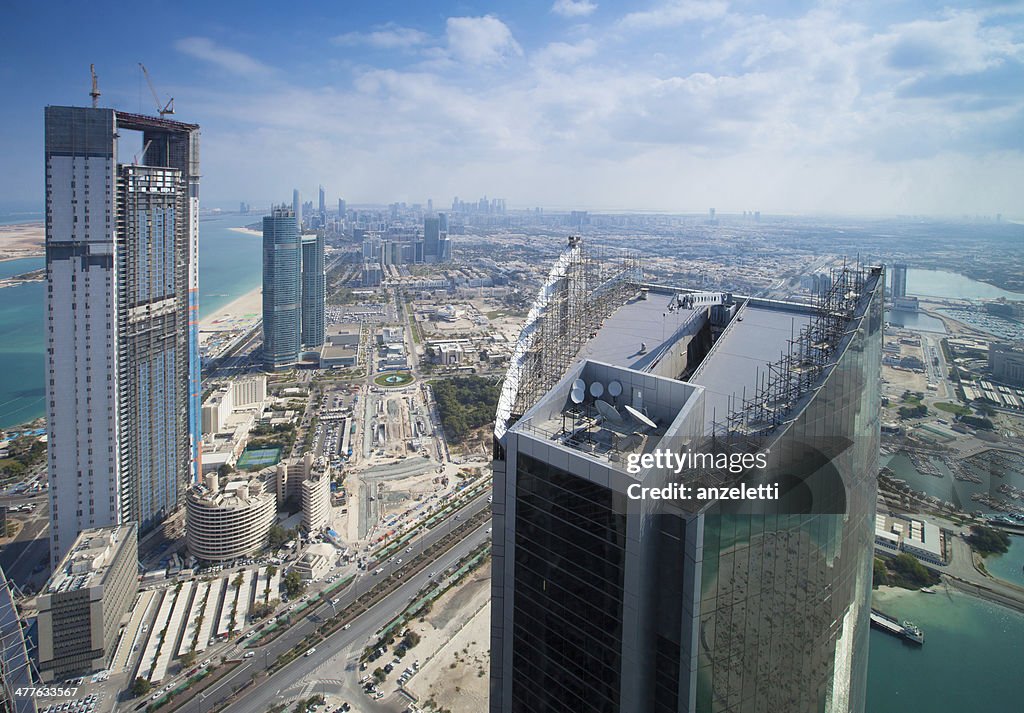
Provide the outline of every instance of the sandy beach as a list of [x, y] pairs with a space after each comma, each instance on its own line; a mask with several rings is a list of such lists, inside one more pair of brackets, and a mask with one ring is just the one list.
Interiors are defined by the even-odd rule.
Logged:
[[23, 224], [0, 225], [0, 260], [9, 260], [30, 257], [39, 257], [44, 255], [45, 227], [43, 223], [26, 223]]
[[200, 332], [210, 332], [229, 331], [251, 327], [255, 322], [261, 318], [262, 306], [262, 288], [258, 287], [217, 310], [200, 321]]
[[229, 230], [240, 233], [253, 236], [257, 236], [262, 237], [262, 232], [244, 227], [230, 227]]

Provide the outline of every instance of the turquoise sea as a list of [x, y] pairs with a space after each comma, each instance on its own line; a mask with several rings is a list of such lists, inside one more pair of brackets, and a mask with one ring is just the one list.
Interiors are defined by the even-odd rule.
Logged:
[[[39, 282], [0, 289], [0, 428], [7, 428], [44, 415], [44, 283]], [[201, 318], [260, 285], [262, 277], [261, 237], [234, 232], [230, 228], [259, 222], [261, 216], [232, 214], [203, 217], [200, 224], [200, 314]], [[0, 279], [42, 268], [44, 263], [42, 257], [0, 262]]]
[[938, 588], [935, 594], [896, 590], [876, 591], [872, 605], [901, 620], [911, 620], [924, 630], [925, 646], [917, 647], [875, 629], [870, 632], [868, 695], [867, 711], [871, 713], [956, 713], [1021, 710], [1024, 705], [1024, 684], [1019, 672], [1020, 654], [1024, 640], [1024, 616], [1009, 609], [953, 591]]

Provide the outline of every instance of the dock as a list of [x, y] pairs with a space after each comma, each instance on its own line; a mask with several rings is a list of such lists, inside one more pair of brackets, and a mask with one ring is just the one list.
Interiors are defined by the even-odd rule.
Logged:
[[922, 630], [911, 622], [904, 622], [901, 625], [898, 620], [872, 607], [870, 617], [870, 623], [872, 627], [881, 630], [917, 645], [923, 645], [924, 641], [924, 634]]

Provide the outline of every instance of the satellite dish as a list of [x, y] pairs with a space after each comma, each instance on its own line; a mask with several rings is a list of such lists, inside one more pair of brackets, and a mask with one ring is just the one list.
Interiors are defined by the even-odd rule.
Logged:
[[657, 428], [657, 424], [651, 419], [630, 405], [624, 405], [624, 407], [628, 413], [641, 423], [652, 428]]
[[594, 398], [598, 398], [603, 395], [604, 391], [604, 387], [602, 383], [597, 381], [591, 383], [590, 388], [590, 393]]
[[575, 386], [571, 389], [570, 398], [573, 403], [578, 404], [583, 403], [585, 396], [585, 390], [582, 388], [577, 389]]
[[615, 424], [621, 424], [623, 421], [622, 417], [615, 408], [615, 407], [603, 400], [597, 399], [595, 404], [599, 413], [608, 421]]
[[572, 388], [573, 390], [586, 391], [586, 385], [583, 379], [579, 378], [573, 381]]
[[610, 396], [614, 397], [618, 397], [622, 392], [622, 384], [618, 381], [611, 381], [608, 386], [608, 392]]

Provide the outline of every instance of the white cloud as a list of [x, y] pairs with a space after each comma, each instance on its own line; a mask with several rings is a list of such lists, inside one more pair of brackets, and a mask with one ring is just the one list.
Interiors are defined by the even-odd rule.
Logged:
[[430, 36], [424, 32], [411, 28], [400, 26], [393, 23], [389, 23], [370, 32], [351, 32], [336, 36], [332, 41], [336, 44], [343, 46], [365, 45], [380, 49], [391, 49], [410, 48], [426, 44], [430, 41]]
[[725, 15], [728, 9], [728, 4], [723, 0], [673, 0], [648, 10], [634, 12], [628, 14], [621, 19], [620, 24], [623, 28], [645, 30], [671, 27], [698, 20], [705, 21], [719, 18]]
[[[543, 43], [524, 33], [522, 48], [507, 25], [493, 16], [449, 18], [445, 40], [416, 42], [416, 57], [381, 66], [357, 52], [361, 65], [350, 75], [337, 73], [319, 86], [290, 86], [271, 94], [240, 87], [193, 100], [204, 120], [207, 184], [244, 182], [250, 198], [288, 195], [291, 184], [313, 176], [354, 202], [440, 199], [476, 190], [506, 197], [516, 205], [564, 205], [661, 210], [701, 209], [707, 205], [769, 211], [898, 212], [1009, 212], [1024, 164], [1018, 138], [1024, 131], [1024, 97], [1018, 90], [1023, 30], [961, 13], [922, 11], [893, 25], [835, 4], [780, 18], [725, 10], [725, 3], [677, 4], [662, 7], [662, 23], [687, 22], [682, 16], [716, 19], [686, 47], [676, 47], [674, 34], [622, 35], [622, 20], [576, 30], [569, 40]], [[651, 11], [629, 15], [632, 28], [655, 20]], [[258, 141], [262, 148], [258, 163], [246, 154]]]
[[507, 25], [494, 16], [488, 15], [480, 17], [452, 17], [447, 19], [446, 30], [449, 51], [454, 58], [467, 63], [490, 65], [502, 63], [510, 56], [520, 56], [523, 52]]
[[551, 12], [567, 18], [581, 17], [585, 17], [594, 12], [598, 5], [588, 0], [556, 0], [551, 8]]
[[272, 68], [253, 58], [241, 52], [220, 47], [207, 37], [188, 37], [177, 41], [175, 45], [178, 50], [188, 55], [215, 65], [234, 74], [251, 76], [272, 73]]
[[577, 43], [553, 42], [534, 53], [533, 58], [535, 64], [544, 66], [548, 65], [563, 66], [574, 64], [594, 56], [597, 52], [598, 46], [597, 42], [588, 38]]

